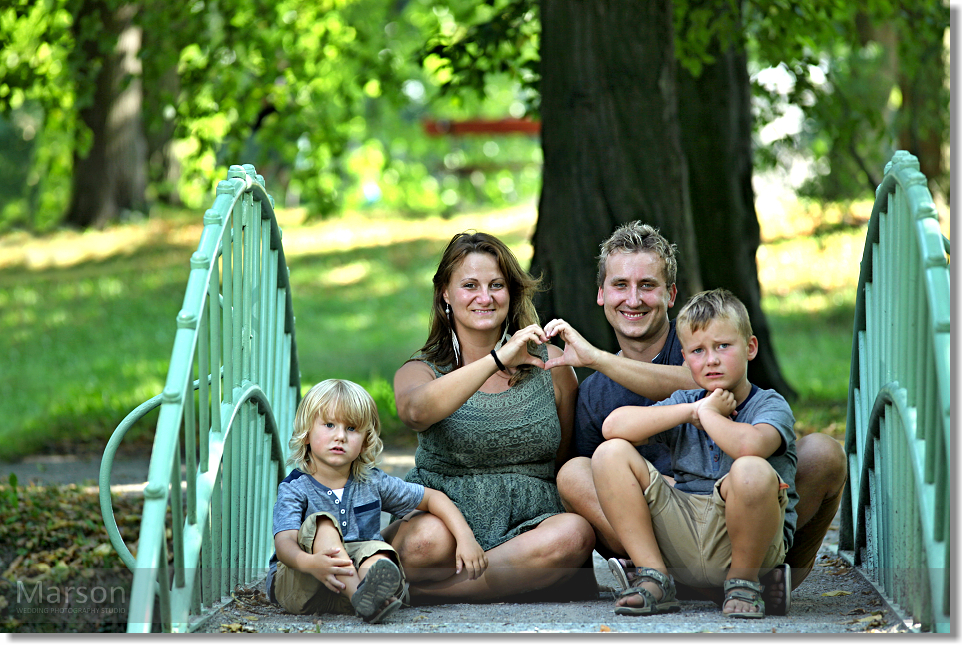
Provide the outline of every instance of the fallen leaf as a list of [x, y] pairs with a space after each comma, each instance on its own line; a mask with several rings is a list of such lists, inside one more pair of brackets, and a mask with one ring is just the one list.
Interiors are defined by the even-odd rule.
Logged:
[[878, 627], [882, 626], [886, 624], [884, 617], [880, 615], [873, 615], [853, 621], [855, 623], [860, 623], [867, 627]]
[[112, 544], [106, 543], [100, 543], [97, 547], [93, 549], [92, 553], [95, 555], [104, 556], [109, 555], [113, 550]]
[[868, 612], [863, 608], [856, 608], [846, 613], [845, 615], [864, 614]]
[[821, 594], [822, 596], [829, 597], [833, 597], [851, 595], [851, 591], [839, 590], [834, 590], [836, 591], [826, 592]]
[[599, 632], [611, 632], [611, 628], [609, 626], [602, 624], [599, 628]]

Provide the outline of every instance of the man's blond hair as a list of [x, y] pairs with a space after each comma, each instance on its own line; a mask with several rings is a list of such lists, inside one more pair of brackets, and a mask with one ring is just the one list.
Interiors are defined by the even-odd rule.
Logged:
[[669, 243], [667, 239], [660, 234], [658, 229], [638, 220], [624, 224], [616, 229], [613, 234], [600, 245], [601, 253], [598, 257], [599, 262], [597, 278], [598, 286], [603, 287], [607, 270], [606, 263], [608, 258], [613, 252], [632, 253], [644, 251], [653, 253], [664, 261], [665, 271], [665, 284], [669, 287], [675, 283], [677, 274], [676, 245]]

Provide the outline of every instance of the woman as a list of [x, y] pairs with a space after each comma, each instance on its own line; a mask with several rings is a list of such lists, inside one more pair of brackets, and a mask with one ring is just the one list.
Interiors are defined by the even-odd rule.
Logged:
[[531, 301], [540, 283], [528, 275], [505, 245], [492, 235], [460, 233], [449, 242], [435, 275], [432, 320], [428, 340], [418, 353], [395, 373], [394, 389], [398, 413], [403, 422], [420, 434], [414, 467], [405, 478], [445, 492], [462, 512], [485, 551], [488, 567], [476, 580], [454, 567], [455, 540], [437, 517], [418, 511], [390, 525], [381, 534], [398, 552], [408, 574], [412, 595], [420, 601], [484, 601], [548, 587], [571, 577], [592, 554], [594, 531], [583, 517], [564, 511], [553, 477], [566, 456], [573, 422], [577, 380], [572, 368], [566, 366], [544, 371], [543, 362], [562, 353], [549, 343]]

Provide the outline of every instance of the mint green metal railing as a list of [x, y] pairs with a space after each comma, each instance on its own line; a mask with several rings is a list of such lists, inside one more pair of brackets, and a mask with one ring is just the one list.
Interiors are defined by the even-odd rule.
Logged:
[[[227, 180], [219, 182], [213, 207], [205, 213], [199, 246], [189, 261], [191, 268], [181, 311], [176, 317], [177, 329], [164, 392], [136, 408], [116, 429], [105, 450], [100, 477], [100, 506], [111, 542], [133, 574], [127, 632], [148, 632], [156, 625], [164, 631], [188, 632], [198, 616], [228, 596], [237, 584], [247, 583], [265, 571], [272, 550], [271, 515], [278, 483], [283, 479], [293, 419], [301, 393], [288, 273], [272, 202], [253, 166], [231, 166]], [[150, 463], [136, 557], [129, 550], [117, 529], [110, 498], [110, 471], [117, 448], [129, 428], [151, 410], [160, 407]], [[152, 614], [159, 598], [160, 619]]]
[[926, 631], [950, 632], [950, 387], [950, 286], [948, 264], [949, 243], [941, 233], [936, 209], [916, 157], [899, 150], [888, 165], [877, 194], [863, 254], [857, 295], [845, 446], [849, 461], [849, 478], [843, 499], [839, 548], [877, 584], [887, 596]]

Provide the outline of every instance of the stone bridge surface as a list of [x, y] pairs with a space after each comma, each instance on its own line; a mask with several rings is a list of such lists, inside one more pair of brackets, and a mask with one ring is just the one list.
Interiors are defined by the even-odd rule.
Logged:
[[[912, 628], [874, 587], [837, 555], [838, 525], [837, 517], [821, 548], [815, 570], [795, 592], [789, 616], [749, 620], [725, 619], [719, 607], [709, 601], [682, 601], [681, 613], [648, 617], [619, 616], [613, 613], [613, 579], [602, 557], [594, 553], [594, 572], [600, 591], [598, 600], [557, 603], [518, 603], [454, 604], [403, 607], [384, 624], [370, 625], [353, 616], [294, 616], [266, 602], [262, 582], [236, 589], [233, 599], [209, 614], [201, 626], [200, 632], [303, 633], [347, 634], [404, 633], [520, 634], [529, 633], [813, 633], [906, 632]], [[17, 464], [0, 464], [0, 478], [6, 479], [12, 471], [23, 485], [30, 481], [51, 484], [79, 483], [96, 486], [99, 459], [34, 458]], [[131, 493], [143, 488], [149, 460], [116, 460], [113, 479], [119, 492]], [[382, 457], [382, 469], [401, 477], [413, 464], [413, 452], [387, 451]]]

